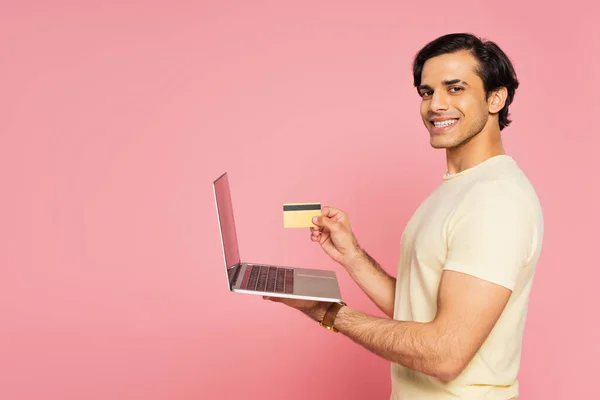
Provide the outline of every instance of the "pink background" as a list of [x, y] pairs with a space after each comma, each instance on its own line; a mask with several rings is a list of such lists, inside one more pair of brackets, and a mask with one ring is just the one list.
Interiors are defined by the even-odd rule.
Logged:
[[439, 183], [445, 170], [444, 152], [431, 149], [418, 112], [419, 99], [411, 85], [411, 59], [424, 43], [447, 32], [468, 31], [495, 40], [512, 58], [522, 83], [511, 110], [514, 123], [504, 133], [506, 147], [535, 184], [544, 208], [547, 233], [532, 295], [520, 376], [522, 399], [590, 399], [600, 397], [597, 387], [599, 274], [595, 254], [600, 222], [597, 147], [599, 29], [591, 2], [562, 2], [557, 6], [480, 2], [456, 4], [435, 0], [427, 2], [269, 2], [265, 1], [163, 2], [2, 2], [0, 12], [0, 366], [0, 396], [3, 400], [46, 399], [388, 399], [390, 365], [345, 338], [325, 331], [297, 312], [255, 297], [231, 294], [226, 289], [211, 183], [222, 172], [229, 171], [243, 258], [250, 260], [338, 270], [344, 300], [366, 312], [381, 315], [338, 266], [310, 242], [308, 231], [282, 229], [281, 205], [285, 202], [319, 201], [348, 211], [361, 244], [395, 276], [401, 231], [416, 206]]

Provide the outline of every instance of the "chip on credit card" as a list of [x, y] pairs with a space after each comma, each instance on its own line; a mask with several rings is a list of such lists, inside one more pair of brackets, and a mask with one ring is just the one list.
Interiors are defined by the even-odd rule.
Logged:
[[317, 226], [311, 221], [313, 217], [321, 215], [321, 203], [289, 203], [283, 205], [284, 228], [300, 228], [313, 227]]

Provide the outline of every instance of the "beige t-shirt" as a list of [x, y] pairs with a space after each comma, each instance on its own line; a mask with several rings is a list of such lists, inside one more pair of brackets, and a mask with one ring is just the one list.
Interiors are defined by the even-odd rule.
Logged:
[[490, 158], [474, 167], [453, 175], [445, 174], [444, 180], [418, 208], [408, 223], [402, 237], [395, 298], [394, 319], [407, 321], [430, 322], [436, 315], [438, 287], [444, 270], [459, 271], [506, 287], [513, 290], [510, 299], [503, 313], [487, 339], [464, 371], [453, 381], [445, 382], [392, 362], [392, 400], [494, 399], [511, 399], [518, 395], [518, 374], [520, 363], [522, 338], [534, 273], [541, 249], [544, 228], [542, 211], [536, 192], [513, 158], [504, 154]]

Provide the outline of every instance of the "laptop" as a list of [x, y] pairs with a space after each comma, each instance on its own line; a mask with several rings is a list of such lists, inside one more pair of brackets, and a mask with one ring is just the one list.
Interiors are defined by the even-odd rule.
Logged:
[[213, 182], [213, 187], [221, 240], [228, 287], [231, 292], [255, 295], [333, 302], [342, 301], [337, 277], [334, 271], [311, 269], [247, 262], [242, 259], [239, 250], [228, 176], [225, 172]]

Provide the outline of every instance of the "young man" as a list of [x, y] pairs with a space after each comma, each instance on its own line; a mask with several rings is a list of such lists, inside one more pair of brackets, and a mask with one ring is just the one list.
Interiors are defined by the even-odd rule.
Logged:
[[517, 397], [522, 338], [534, 273], [541, 250], [544, 226], [541, 208], [534, 189], [514, 160], [504, 152], [500, 132], [509, 124], [508, 113], [518, 82], [509, 58], [496, 45], [467, 34], [451, 34], [439, 38], [426, 45], [417, 55], [413, 63], [414, 83], [422, 99], [420, 112], [433, 148], [446, 149], [447, 169], [442, 182], [418, 208], [408, 223], [403, 234], [397, 278], [390, 277], [359, 245], [352, 231], [348, 217], [343, 211], [326, 206], [312, 228], [311, 239], [346, 270], [365, 293], [390, 319], [374, 318], [346, 305], [281, 299], [271, 299], [298, 309], [331, 330], [339, 332], [392, 363], [392, 399], [509, 399]]

